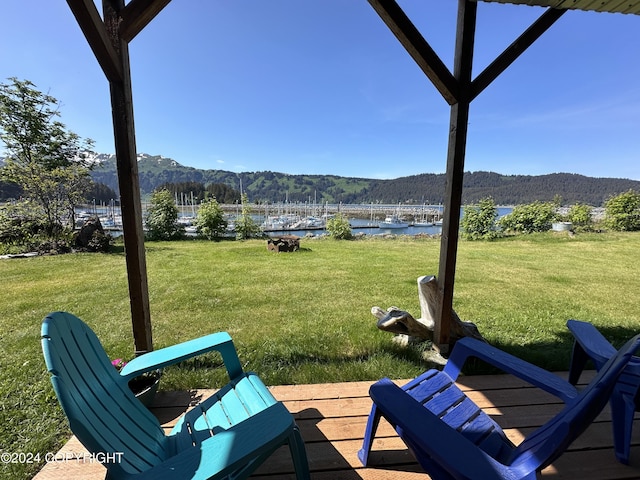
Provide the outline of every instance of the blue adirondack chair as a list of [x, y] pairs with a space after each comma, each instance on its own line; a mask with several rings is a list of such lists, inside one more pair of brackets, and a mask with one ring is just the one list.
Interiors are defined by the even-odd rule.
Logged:
[[[632, 430], [635, 411], [640, 410], [640, 358], [633, 357], [620, 376], [612, 394], [610, 402], [612, 414], [612, 422], [615, 453], [616, 457], [621, 463], [628, 464], [629, 460]], [[572, 354], [569, 375], [569, 382], [575, 385], [578, 381], [587, 361], [592, 360], [595, 367], [598, 372], [617, 351], [592, 324], [575, 320], [571, 320], [566, 324], [575, 338]]]
[[[108, 479], [199, 479], [246, 478], [280, 446], [288, 444], [299, 480], [310, 478], [304, 444], [296, 424], [284, 405], [276, 400], [255, 374], [243, 372], [230, 336], [223, 331], [145, 354], [129, 362], [119, 373], [112, 365], [94, 332], [82, 321], [69, 313], [55, 312], [45, 318], [42, 327], [42, 348], [53, 386], [73, 432], [90, 452], [97, 455], [110, 454], [113, 461], [106, 464]], [[167, 436], [155, 416], [137, 400], [128, 387], [129, 380], [143, 373], [152, 371], [210, 351], [217, 351], [221, 354], [230, 379], [229, 383], [214, 395], [185, 414]]]
[[[558, 458], [566, 449], [590, 424], [606, 404], [618, 377], [636, 349], [640, 346], [640, 334], [631, 340], [604, 365], [589, 386], [579, 392], [569, 383], [549, 372], [472, 338], [463, 338], [457, 342], [443, 371], [430, 370], [401, 388], [387, 379], [380, 380], [370, 388], [373, 405], [367, 424], [363, 446], [359, 453], [360, 460], [367, 466], [375, 433], [381, 416], [390, 422], [424, 469], [435, 480], [467, 479], [471, 480], [506, 479], [535, 480], [538, 472]], [[476, 357], [524, 380], [560, 398], [566, 405], [562, 411], [528, 436], [517, 447], [508, 439], [498, 424], [471, 401], [454, 383], [464, 363], [470, 357]]]

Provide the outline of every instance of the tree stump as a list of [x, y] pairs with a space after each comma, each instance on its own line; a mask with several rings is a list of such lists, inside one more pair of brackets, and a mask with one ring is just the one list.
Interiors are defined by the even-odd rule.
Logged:
[[[378, 319], [377, 327], [382, 330], [397, 334], [395, 341], [404, 345], [411, 343], [429, 341], [433, 343], [433, 338], [439, 294], [435, 276], [422, 276], [417, 279], [419, 299], [421, 311], [421, 318], [415, 319], [409, 312], [401, 310], [397, 307], [389, 307], [386, 311], [376, 306], [372, 308], [371, 312]], [[474, 323], [462, 321], [456, 313], [452, 311], [450, 328], [451, 348], [458, 339], [468, 336], [485, 341]]]

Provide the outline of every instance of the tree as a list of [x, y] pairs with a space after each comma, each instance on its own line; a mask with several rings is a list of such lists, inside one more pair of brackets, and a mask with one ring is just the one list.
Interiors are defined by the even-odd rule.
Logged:
[[248, 200], [248, 197], [246, 193], [242, 193], [241, 197], [242, 203], [242, 208], [240, 217], [237, 219], [235, 227], [236, 237], [239, 240], [244, 240], [256, 237], [261, 236], [261, 232], [260, 228], [255, 221], [250, 215], [251, 211]]
[[473, 205], [465, 206], [463, 217], [461, 223], [463, 231], [463, 237], [467, 239], [474, 240], [482, 239], [491, 240], [500, 236], [500, 232], [496, 229], [496, 220], [498, 216], [497, 208], [492, 198], [488, 197], [480, 200], [478, 205]]
[[329, 236], [335, 239], [343, 239], [347, 240], [352, 238], [352, 232], [350, 224], [348, 220], [345, 216], [339, 213], [333, 217], [329, 218], [326, 223], [326, 228]]
[[640, 193], [630, 190], [626, 192], [610, 198], [605, 204], [605, 225], [612, 230], [621, 231], [636, 231], [640, 230]]
[[558, 218], [556, 211], [557, 205], [552, 202], [541, 202], [537, 201], [530, 204], [516, 206], [511, 213], [501, 218], [498, 223], [503, 230], [521, 233], [528, 233], [548, 231], [551, 227], [552, 222]]
[[95, 199], [95, 203], [103, 203], [107, 204], [114, 200], [118, 198], [118, 196], [114, 190], [108, 186], [102, 183], [96, 182], [92, 182], [91, 189], [87, 193], [87, 199], [90, 201]]
[[89, 139], [83, 140], [76, 134], [67, 130], [66, 126], [54, 118], [60, 117], [58, 100], [35, 89], [35, 85], [27, 80], [21, 81], [15, 78], [10, 78], [10, 84], [0, 84], [0, 139], [4, 143], [9, 155], [7, 160], [23, 165], [35, 162], [49, 169], [78, 165], [87, 166], [83, 153], [93, 142]]
[[201, 204], [198, 210], [196, 220], [195, 222], [198, 235], [211, 240], [222, 237], [226, 230], [227, 226], [227, 222], [224, 217], [224, 212], [215, 197]]
[[174, 201], [172, 193], [165, 189], [153, 191], [150, 201], [150, 205], [147, 211], [145, 219], [147, 230], [147, 237], [151, 240], [173, 240], [182, 238], [184, 234], [184, 228], [178, 224], [178, 209]]
[[66, 126], [56, 119], [59, 115], [59, 103], [54, 97], [41, 93], [30, 81], [11, 78], [9, 83], [0, 84], [0, 140], [4, 144], [6, 153], [5, 164], [0, 171], [1, 180], [19, 186], [24, 203], [19, 210], [22, 220], [32, 226], [40, 225], [34, 235], [44, 239], [57, 241], [64, 238], [73, 228], [75, 206], [84, 201], [84, 196], [90, 185], [89, 166], [84, 152], [90, 149], [92, 141], [82, 139], [76, 134], [67, 130]]

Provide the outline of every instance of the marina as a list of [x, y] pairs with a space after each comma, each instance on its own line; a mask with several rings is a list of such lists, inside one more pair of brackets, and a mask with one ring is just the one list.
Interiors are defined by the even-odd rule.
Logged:
[[[327, 220], [339, 214], [347, 217], [354, 234], [375, 235], [393, 234], [414, 236], [419, 235], [439, 235], [442, 231], [442, 221], [443, 207], [439, 205], [406, 205], [358, 204], [354, 205], [344, 204], [327, 204], [322, 206], [311, 204], [283, 204], [273, 205], [252, 205], [251, 217], [261, 228], [263, 232], [269, 236], [293, 235], [301, 237], [308, 236], [319, 236], [327, 233], [326, 226]], [[76, 226], [80, 225], [90, 216], [98, 216], [104, 229], [110, 232], [115, 237], [122, 235], [122, 219], [120, 208], [113, 201], [107, 205], [87, 205], [77, 211]], [[185, 233], [189, 236], [197, 235], [194, 223], [197, 216], [197, 206], [189, 205], [178, 205], [179, 213], [178, 221], [185, 229]], [[221, 205], [229, 225], [228, 235], [233, 235], [235, 221], [241, 215], [239, 205]], [[497, 207], [498, 217], [512, 212], [512, 207]], [[147, 206], [143, 203], [143, 217]]]

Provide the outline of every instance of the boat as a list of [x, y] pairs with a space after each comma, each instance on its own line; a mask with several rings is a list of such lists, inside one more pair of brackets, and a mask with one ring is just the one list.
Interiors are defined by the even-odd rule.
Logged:
[[273, 231], [288, 230], [292, 229], [293, 225], [300, 221], [300, 217], [296, 215], [290, 214], [285, 214], [283, 215], [270, 216], [263, 222], [262, 227], [263, 231]]
[[390, 215], [386, 216], [384, 221], [378, 224], [379, 228], [388, 229], [401, 229], [408, 228], [409, 224], [400, 219], [401, 218], [394, 214], [395, 215]]

